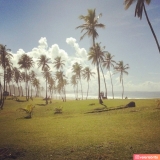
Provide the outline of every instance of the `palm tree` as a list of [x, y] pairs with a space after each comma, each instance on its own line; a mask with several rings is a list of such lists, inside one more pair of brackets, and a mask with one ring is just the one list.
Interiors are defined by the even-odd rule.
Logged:
[[46, 99], [45, 97], [46, 101], [46, 106], [48, 104], [48, 100], [47, 91], [47, 87], [48, 81], [51, 76], [51, 74], [49, 69], [46, 65], [43, 69], [43, 73], [42, 71], [43, 76], [46, 80]]
[[85, 80], [86, 78], [88, 83], [87, 93], [86, 100], [88, 98], [89, 86], [89, 82], [91, 79], [91, 78], [95, 73], [94, 71], [93, 73], [89, 67], [85, 67], [83, 70], [83, 74], [82, 74]]
[[[77, 81], [77, 76], [76, 75], [72, 75], [72, 77], [71, 77], [71, 84], [73, 87], [74, 88], [74, 93], [75, 93], [75, 99], [78, 99], [78, 97], [76, 96], [76, 91], [75, 91], [75, 88], [78, 83], [78, 81]], [[78, 93], [78, 92], [77, 92]], [[78, 94], [77, 95], [78, 95]]]
[[36, 77], [36, 73], [32, 70], [32, 72], [31, 70], [29, 74], [30, 78], [30, 84], [31, 88], [30, 86], [31, 92], [31, 99], [32, 97], [32, 91], [33, 81], [35, 78]]
[[118, 61], [120, 62], [116, 64], [118, 65], [113, 68], [118, 72], [120, 72], [120, 83], [122, 83], [122, 100], [123, 98], [124, 91], [123, 78], [123, 74], [127, 74], [128, 76], [128, 72], [125, 70], [129, 69], [129, 65], [128, 64], [124, 65], [123, 61]]
[[47, 58], [46, 55], [41, 55], [38, 60], [37, 62], [38, 66], [38, 67], [42, 67], [42, 71], [43, 71], [45, 67], [50, 68], [48, 64], [51, 63], [50, 60], [50, 58]]
[[[9, 52], [12, 50], [6, 48], [6, 45], [4, 45], [0, 44], [0, 65], [2, 66], [4, 73], [3, 71], [4, 75], [4, 79], [3, 83], [4, 81], [3, 92], [5, 91], [5, 86], [6, 88], [5, 84], [6, 86], [6, 69], [9, 64], [10, 64], [10, 60], [12, 56]], [[1, 94], [1, 98], [2, 97], [0, 100], [1, 104], [0, 102], [0, 108], [3, 109], [5, 97]], [[2, 90], [1, 91], [1, 92], [2, 93]], [[2, 86], [1, 88], [2, 89]]]
[[65, 89], [65, 85], [67, 85], [65, 78], [66, 78], [63, 72], [64, 71], [57, 71], [55, 75], [57, 82], [58, 80], [57, 89], [58, 93], [60, 94], [64, 94], [62, 95], [61, 95], [64, 102], [65, 101], [66, 101]]
[[34, 66], [34, 62], [32, 58], [33, 57], [28, 56], [27, 54], [23, 54], [20, 58], [18, 62], [18, 63], [20, 67], [18, 68], [26, 70], [25, 71], [25, 81], [26, 95], [26, 99], [28, 102], [29, 98], [29, 94], [27, 93], [28, 89], [28, 78], [27, 71], [31, 69], [30, 68]]
[[[96, 14], [95, 9], [91, 10], [93, 9], [88, 9], [88, 14], [84, 16], [85, 15], [81, 15], [79, 18], [82, 20], [84, 20], [84, 24], [81, 25], [75, 28], [79, 29], [78, 28], [82, 29], [81, 32], [85, 31], [85, 33], [80, 37], [81, 41], [87, 34], [90, 37], [92, 37], [93, 47], [94, 49], [95, 47], [95, 40], [98, 36], [97, 30], [95, 29], [100, 28], [104, 28], [105, 26], [104, 24], [98, 23], [98, 21], [101, 15], [102, 17], [102, 14], [99, 14], [97, 17]], [[97, 55], [98, 53], [96, 52], [97, 59], [96, 64], [97, 68], [98, 80], [98, 91], [99, 103], [101, 103], [102, 102], [100, 94], [100, 79], [99, 68], [98, 55]]]
[[114, 66], [115, 61], [113, 59], [114, 55], [112, 56], [109, 52], [106, 54], [104, 54], [103, 65], [103, 67], [106, 67], [109, 71], [111, 83], [112, 89], [112, 94], [114, 100], [113, 84], [110, 70], [111, 67], [115, 67]]
[[151, 1], [152, 0], [126, 0], [124, 1], [125, 9], [128, 9], [132, 4], [132, 3], [137, 1], [136, 7], [135, 10], [135, 16], [136, 16], [141, 19], [142, 19], [143, 9], [145, 14], [145, 15], [148, 23], [150, 27], [152, 33], [156, 42], [159, 52], [160, 54], [160, 46], [157, 38], [152, 26], [148, 17], [148, 15], [145, 7], [145, 3], [149, 5]]
[[64, 69], [63, 68], [64, 65], [65, 67], [64, 60], [61, 60], [63, 59], [59, 56], [57, 56], [54, 60], [53, 65], [54, 63], [54, 67], [58, 70], [60, 69]]
[[34, 88], [35, 86], [35, 92], [36, 92], [35, 96], [37, 97], [38, 95], [38, 91], [40, 87], [40, 83], [39, 79], [35, 78], [34, 77], [32, 84]]
[[21, 80], [21, 74], [19, 70], [17, 69], [19, 68], [14, 67], [13, 70], [14, 77], [13, 75], [14, 79], [15, 83], [16, 82], [18, 89], [19, 95], [20, 97], [20, 90], [19, 83]]
[[[52, 97], [55, 86], [55, 82], [53, 78], [51, 77], [49, 77], [48, 81], [49, 85], [48, 90], [49, 88], [50, 96], [50, 97], [52, 101]], [[50, 100], [50, 102], [51, 102], [51, 101]]]
[[77, 62], [75, 62], [72, 67], [73, 74], [74, 72], [75, 74], [77, 79], [79, 79], [81, 85], [81, 89], [82, 99], [83, 101], [83, 94], [82, 85], [81, 78], [82, 72], [82, 68], [81, 64], [80, 64]]

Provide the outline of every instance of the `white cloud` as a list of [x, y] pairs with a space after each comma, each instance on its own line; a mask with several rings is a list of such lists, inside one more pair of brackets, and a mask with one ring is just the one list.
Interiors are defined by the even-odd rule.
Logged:
[[66, 43], [68, 44], [75, 49], [75, 55], [78, 57], [83, 58], [83, 60], [87, 60], [87, 52], [84, 48], [80, 48], [78, 43], [76, 43], [76, 39], [75, 39], [71, 37], [66, 39]]

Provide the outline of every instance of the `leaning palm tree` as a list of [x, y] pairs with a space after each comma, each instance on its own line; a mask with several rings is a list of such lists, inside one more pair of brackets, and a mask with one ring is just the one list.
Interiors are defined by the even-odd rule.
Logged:
[[122, 83], [122, 100], [123, 98], [124, 91], [123, 78], [123, 74], [127, 74], [128, 76], [128, 72], [125, 70], [129, 69], [129, 65], [128, 64], [124, 65], [123, 61], [118, 61], [120, 62], [116, 64], [118, 65], [113, 68], [118, 72], [120, 72], [120, 83]]
[[62, 69], [63, 69], [64, 65], [65, 67], [64, 60], [61, 60], [63, 59], [59, 56], [57, 56], [54, 60], [53, 65], [54, 63], [54, 66], [57, 70]]
[[[100, 28], [104, 28], [105, 26], [104, 24], [98, 23], [98, 21], [101, 15], [102, 17], [102, 14], [99, 14], [97, 17], [96, 14], [95, 9], [91, 10], [93, 9], [88, 9], [88, 14], [84, 16], [85, 15], [81, 15], [79, 18], [84, 21], [84, 24], [81, 25], [75, 28], [79, 29], [78, 28], [82, 29], [81, 32], [85, 31], [83, 32], [86, 32], [81, 36], [80, 40], [82, 40], [87, 34], [90, 37], [92, 37], [93, 47], [94, 49], [95, 47], [95, 40], [98, 36], [97, 30], [95, 29]], [[101, 103], [102, 102], [100, 94], [100, 81], [99, 66], [98, 58], [97, 59], [96, 64], [97, 68], [98, 80], [98, 91], [99, 103]], [[98, 56], [97, 54], [99, 53], [96, 52], [97, 58]]]
[[20, 69], [24, 69], [25, 71], [25, 82], [26, 96], [26, 100], [28, 101], [29, 100], [28, 89], [28, 78], [26, 77], [28, 77], [27, 73], [28, 69], [29, 71], [31, 67], [32, 68], [34, 66], [34, 62], [32, 58], [33, 57], [28, 56], [27, 54], [23, 54], [20, 58], [18, 62], [19, 66]]
[[81, 80], [82, 74], [82, 68], [81, 64], [80, 64], [77, 62], [75, 62], [72, 67], [72, 70], [75, 75], [76, 75], [77, 79], [79, 79], [81, 85], [81, 89], [82, 99], [83, 101], [83, 95], [82, 84]]
[[84, 78], [85, 79], [86, 79], [88, 83], [87, 93], [86, 100], [88, 98], [89, 86], [89, 81], [91, 80], [91, 76], [92, 78], [95, 73], [94, 71], [93, 73], [89, 67], [85, 67], [83, 70], [83, 74], [82, 74]]
[[160, 46], [157, 38], [152, 26], [148, 17], [148, 15], [145, 7], [145, 3], [149, 5], [151, 1], [152, 0], [124, 0], [125, 9], [128, 9], [132, 4], [132, 3], [137, 1], [136, 7], [135, 10], [135, 16], [136, 16], [141, 19], [142, 19], [142, 17], [143, 11], [144, 11], [147, 21], [150, 27], [152, 33], [156, 42], [159, 52], [160, 54]]
[[113, 84], [110, 70], [111, 67], [114, 67], [115, 61], [113, 59], [114, 55], [112, 56], [109, 52], [106, 54], [104, 54], [103, 65], [103, 67], [106, 67], [109, 71], [111, 83], [112, 89], [112, 94], [114, 100]]

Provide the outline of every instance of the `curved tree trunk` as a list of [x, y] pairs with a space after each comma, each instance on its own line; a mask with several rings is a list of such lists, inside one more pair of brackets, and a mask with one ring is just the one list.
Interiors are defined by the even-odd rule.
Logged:
[[156, 42], [159, 52], [160, 54], [160, 46], [158, 42], [157, 38], [154, 31], [149, 19], [145, 8], [145, 4], [144, 6], [144, 10], [147, 21], [150, 27], [152, 33]]

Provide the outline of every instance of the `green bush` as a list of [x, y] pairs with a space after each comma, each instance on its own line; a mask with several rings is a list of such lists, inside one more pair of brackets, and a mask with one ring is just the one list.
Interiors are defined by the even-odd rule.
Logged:
[[61, 105], [60, 107], [56, 107], [54, 110], [54, 114], [61, 114], [62, 112], [63, 107]]
[[32, 118], [33, 109], [36, 107], [31, 104], [30, 104], [25, 107], [27, 108], [21, 108], [17, 109], [17, 110], [26, 112], [27, 116], [25, 118], [29, 119]]

